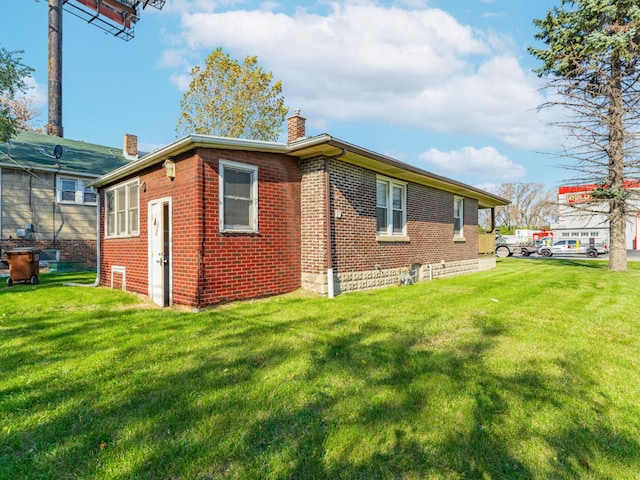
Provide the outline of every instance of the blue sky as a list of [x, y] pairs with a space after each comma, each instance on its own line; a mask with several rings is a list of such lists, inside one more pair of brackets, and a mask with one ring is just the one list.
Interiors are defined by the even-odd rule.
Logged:
[[[65, 12], [63, 19], [63, 125], [66, 138], [121, 148], [124, 133], [138, 134], [140, 148], [148, 151], [176, 140], [175, 128], [180, 112], [180, 102], [189, 82], [191, 66], [202, 64], [211, 51], [219, 46], [239, 61], [247, 55], [257, 55], [261, 66], [283, 82], [285, 99], [291, 113], [298, 107], [307, 121], [307, 135], [325, 134], [469, 184], [487, 188], [506, 182], [534, 182], [557, 188], [570, 173], [556, 167], [558, 160], [548, 153], [559, 151], [560, 133], [547, 128], [548, 114], [535, 110], [544, 100], [540, 80], [531, 70], [538, 65], [525, 49], [534, 43], [532, 19], [541, 17], [560, 0], [476, 0], [334, 1], [168, 0], [162, 10], [144, 9], [132, 40], [124, 42]], [[4, 13], [0, 22], [0, 45], [9, 50], [24, 50], [23, 62], [35, 69], [32, 94], [40, 111], [39, 126], [47, 124], [47, 0], [3, 0]]]

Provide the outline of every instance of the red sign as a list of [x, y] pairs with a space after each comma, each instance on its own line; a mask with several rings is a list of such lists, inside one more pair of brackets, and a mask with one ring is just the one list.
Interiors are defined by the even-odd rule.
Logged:
[[132, 21], [136, 23], [138, 19], [136, 10], [132, 7], [116, 0], [96, 1], [98, 0], [74, 0], [114, 22], [126, 28], [131, 28]]
[[[589, 192], [602, 187], [602, 185], [594, 184], [582, 184], [584, 185], [563, 186], [559, 187], [558, 192], [560, 195], [567, 194], [576, 194], [574, 195], [568, 195], [568, 199], [569, 203], [586, 202], [592, 200]], [[624, 189], [640, 189], [640, 180], [624, 180]], [[573, 198], [573, 201], [570, 199]]]
[[567, 203], [571, 204], [574, 203], [586, 203], [592, 201], [592, 195], [589, 193], [575, 193], [571, 194], [567, 194]]
[[543, 230], [539, 232], [534, 232], [531, 237], [535, 240], [540, 240], [543, 238], [548, 237], [552, 237], [553, 239], [554, 233], [555, 232], [547, 230]]

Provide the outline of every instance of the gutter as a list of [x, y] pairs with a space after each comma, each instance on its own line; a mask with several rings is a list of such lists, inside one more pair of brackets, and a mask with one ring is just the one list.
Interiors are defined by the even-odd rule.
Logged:
[[[508, 205], [509, 201], [499, 196], [486, 191], [449, 178], [444, 177], [392, 158], [337, 139], [326, 134], [307, 138], [289, 144], [288, 154], [302, 158], [317, 156], [322, 154], [323, 146], [330, 147], [334, 150], [348, 150], [349, 156], [344, 161], [361, 166], [385, 175], [429, 186], [462, 196], [477, 199], [483, 209], [491, 206]], [[399, 175], [398, 170], [406, 173]]]
[[[102, 176], [91, 183], [92, 187], [101, 187], [120, 180], [167, 159], [196, 148], [212, 148], [286, 154], [302, 159], [335, 154], [336, 150], [345, 152], [337, 156], [341, 157], [349, 154], [344, 161], [365, 167], [382, 174], [430, 186], [462, 196], [477, 199], [481, 208], [510, 204], [507, 200], [491, 193], [449, 178], [441, 176], [414, 166], [340, 140], [324, 134], [305, 138], [287, 144], [281, 143], [204, 135], [189, 135], [177, 140], [134, 161]], [[400, 175], [398, 171], [405, 172]]]
[[223, 149], [279, 153], [286, 154], [288, 151], [287, 144], [252, 140], [202, 135], [189, 135], [177, 140], [146, 155], [137, 160], [125, 165], [102, 176], [89, 185], [96, 187], [100, 187], [119, 180], [139, 171], [159, 163], [170, 157], [174, 157], [182, 153], [201, 147], [218, 148]]

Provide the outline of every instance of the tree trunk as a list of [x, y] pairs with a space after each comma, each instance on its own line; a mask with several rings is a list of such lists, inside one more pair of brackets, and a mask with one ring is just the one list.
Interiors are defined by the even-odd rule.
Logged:
[[619, 196], [625, 191], [624, 178], [624, 138], [622, 80], [623, 73], [619, 53], [613, 52], [611, 63], [611, 75], [609, 81], [610, 100], [609, 105], [609, 170], [608, 187], [612, 195], [609, 199], [610, 247], [609, 269], [615, 271], [623, 271], [627, 269], [626, 237], [626, 218], [625, 199]]
[[612, 204], [610, 219], [610, 244], [609, 269], [613, 271], [623, 271], [627, 269], [626, 233], [626, 216], [624, 212], [624, 208], [623, 201], [613, 201]]

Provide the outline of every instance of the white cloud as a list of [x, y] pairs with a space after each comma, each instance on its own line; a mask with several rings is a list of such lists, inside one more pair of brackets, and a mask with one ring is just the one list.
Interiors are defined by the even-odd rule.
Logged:
[[475, 187], [490, 193], [497, 194], [498, 189], [499, 185], [496, 184], [491, 182], [484, 182], [474, 185], [474, 187]]
[[185, 58], [186, 54], [183, 50], [177, 49], [168, 49], [163, 52], [162, 57], [158, 60], [157, 64], [159, 67], [172, 68], [189, 68], [189, 64]]
[[470, 75], [458, 75], [436, 87], [424, 90], [407, 109], [417, 118], [421, 108], [428, 108], [430, 112], [422, 117], [422, 126], [444, 132], [490, 135], [510, 145], [528, 148], [546, 145], [547, 142], [535, 111], [536, 106], [543, 102], [543, 98], [536, 89], [535, 81], [532, 77], [526, 75], [514, 57], [510, 55], [493, 56]]
[[[308, 118], [321, 122], [336, 121], [384, 121], [399, 125], [416, 126], [445, 133], [487, 135], [518, 148], [542, 148], [548, 144], [548, 136], [543, 134], [534, 109], [545, 100], [538, 91], [538, 78], [526, 73], [511, 50], [513, 46], [509, 39], [490, 31], [480, 32], [460, 23], [451, 15], [441, 10], [425, 6], [422, 1], [410, 2], [414, 7], [392, 7], [365, 0], [330, 4], [324, 13], [300, 8], [290, 14], [278, 13], [275, 4], [266, 2], [257, 10], [229, 10], [229, 6], [243, 5], [235, 1], [176, 0], [172, 8], [183, 8], [180, 25], [183, 48], [191, 51], [187, 58], [197, 52], [201, 63], [212, 49], [222, 47], [238, 60], [247, 55], [257, 55], [262, 66], [283, 81], [285, 98], [290, 107], [300, 107]], [[180, 90], [187, 88], [188, 65], [182, 65], [181, 72], [170, 77]], [[162, 63], [179, 66], [176, 50], [165, 52]]]
[[228, 8], [233, 7], [236, 5], [240, 5], [244, 2], [241, 0], [172, 0], [165, 3], [163, 10], [165, 12], [175, 12], [182, 13], [190, 11], [194, 11], [213, 12], [221, 8]]
[[143, 142], [139, 142], [138, 145], [138, 150], [141, 155], [149, 153], [154, 151], [164, 146], [165, 145], [159, 144], [147, 143]]
[[169, 79], [176, 86], [179, 91], [184, 92], [188, 90], [191, 80], [191, 76], [188, 74], [171, 74]]
[[434, 172], [446, 175], [474, 177], [476, 180], [485, 181], [499, 182], [513, 181], [523, 177], [527, 174], [525, 168], [513, 162], [493, 147], [476, 148], [472, 147], [464, 147], [458, 150], [445, 152], [432, 148], [419, 155], [420, 160], [424, 161]]
[[34, 107], [41, 108], [46, 108], [48, 101], [47, 85], [42, 85], [36, 82], [36, 80], [32, 77], [26, 77], [24, 80], [27, 88], [26, 92], [17, 94], [20, 97], [24, 97], [32, 99]]

